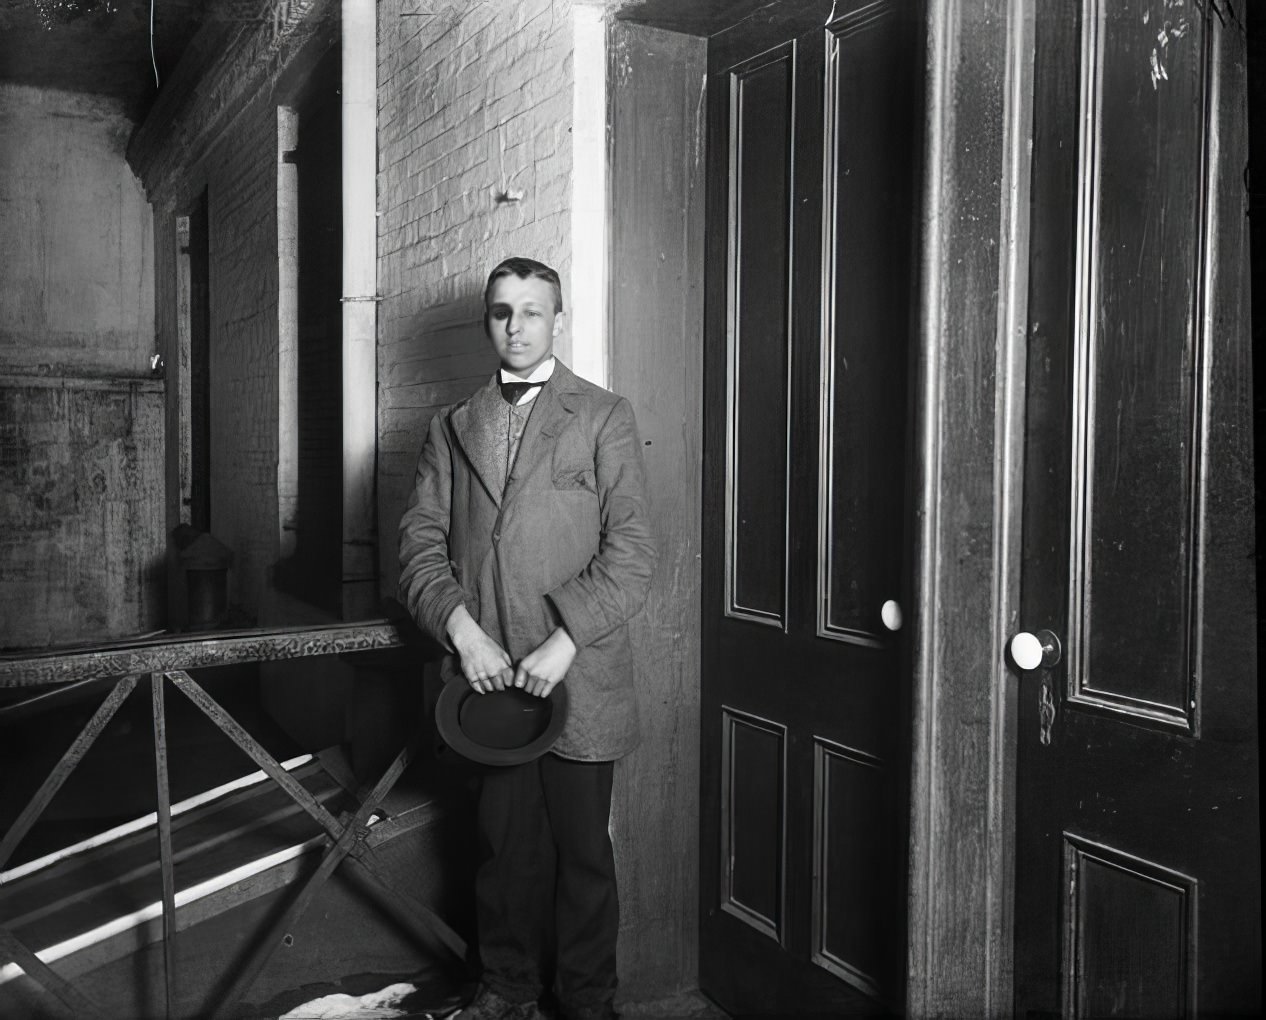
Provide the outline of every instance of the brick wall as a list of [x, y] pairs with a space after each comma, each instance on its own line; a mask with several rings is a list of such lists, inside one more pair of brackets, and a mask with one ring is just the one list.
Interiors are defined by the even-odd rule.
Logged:
[[427, 424], [434, 411], [469, 394], [497, 367], [482, 328], [482, 289], [488, 270], [507, 254], [530, 255], [558, 268], [566, 284], [570, 266], [570, 219], [572, 84], [572, 25], [570, 0], [526, 0], [513, 4], [496, 2], [381, 0], [379, 7], [379, 294], [379, 454], [378, 485], [381, 591], [392, 595], [398, 574], [396, 530]]
[[172, 365], [176, 364], [176, 216], [187, 215], [204, 187], [208, 198], [211, 408], [211, 518], [213, 534], [235, 553], [230, 579], [230, 601], [247, 620], [257, 619], [278, 553], [276, 473], [277, 446], [278, 278], [276, 227], [276, 113], [272, 97], [264, 93], [248, 103], [205, 157], [184, 169], [160, 198], [155, 210], [156, 246], [159, 252], [158, 337]]
[[97, 97], [0, 84], [0, 565], [0, 647], [18, 648], [88, 641], [135, 634], [163, 625], [162, 382], [150, 377], [148, 358], [153, 350], [153, 258], [150, 211], [139, 183], [123, 158], [129, 124], [121, 104]]
[[[259, 23], [251, 37], [224, 48], [195, 39], [194, 73], [189, 81], [174, 79], [170, 109], [158, 106], [133, 140], [129, 156], [140, 166], [155, 206], [155, 233], [158, 252], [158, 341], [174, 367], [178, 355], [175, 275], [177, 264], [176, 217], [189, 214], [204, 188], [207, 194], [209, 232], [211, 531], [236, 554], [229, 576], [229, 597], [238, 623], [279, 622], [273, 573], [280, 557], [277, 473], [280, 425], [278, 420], [279, 320], [277, 106], [291, 104], [308, 71], [335, 40], [331, 24], [318, 10], [287, 38], [260, 81], [243, 83], [244, 67], [259, 78], [261, 65], [247, 61], [250, 53], [267, 48], [280, 27], [270, 23]], [[173, 457], [168, 456], [168, 526], [178, 521], [178, 507], [173, 501], [179, 479]], [[210, 67], [200, 67], [198, 45], [216, 54]], [[175, 401], [169, 398], [168, 428], [176, 428]]]

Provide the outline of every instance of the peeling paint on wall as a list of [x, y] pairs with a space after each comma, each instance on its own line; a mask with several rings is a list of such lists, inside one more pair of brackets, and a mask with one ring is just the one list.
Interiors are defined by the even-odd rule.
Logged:
[[163, 554], [162, 384], [158, 381], [115, 382], [33, 378], [28, 382], [10, 377], [0, 381], [0, 611], [0, 648], [23, 648], [78, 643], [146, 632], [161, 627]]
[[119, 101], [0, 83], [0, 365], [89, 367], [95, 371], [145, 376], [153, 348], [152, 217], [142, 189], [122, 156], [130, 125]]
[[39, 647], [133, 635], [163, 626], [163, 380], [151, 377], [149, 361], [154, 349], [152, 216], [147, 202], [122, 153], [130, 126], [119, 102], [89, 96], [0, 84], [0, 648]]
[[[1190, 28], [1190, 22], [1183, 7], [1185, 0], [1162, 0], [1162, 12], [1157, 20], [1160, 26], [1156, 29], [1156, 40], [1150, 54], [1150, 76], [1153, 89], [1158, 89], [1160, 81], [1168, 81], [1169, 77], [1166, 63], [1169, 45], [1187, 34]], [[1142, 22], [1146, 27], [1151, 23], [1151, 7], [1143, 11]]]

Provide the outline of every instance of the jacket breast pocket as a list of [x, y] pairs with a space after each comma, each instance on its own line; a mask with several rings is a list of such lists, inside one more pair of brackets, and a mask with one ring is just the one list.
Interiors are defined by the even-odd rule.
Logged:
[[561, 467], [555, 466], [553, 474], [553, 487], [557, 490], [585, 491], [596, 494], [597, 490], [595, 473], [592, 467], [587, 465], [565, 465]]

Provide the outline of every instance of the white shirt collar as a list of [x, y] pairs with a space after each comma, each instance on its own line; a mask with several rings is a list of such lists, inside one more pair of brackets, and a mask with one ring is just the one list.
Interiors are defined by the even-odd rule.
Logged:
[[[526, 377], [521, 376], [502, 368], [499, 373], [499, 382], [543, 382], [553, 375], [553, 366], [555, 366], [555, 360], [552, 353]], [[531, 400], [535, 400], [541, 390], [533, 389], [527, 391], [516, 401], [514, 406], [521, 406]]]
[[556, 358], [552, 355], [539, 365], [526, 377], [510, 371], [503, 367], [499, 369], [499, 382], [525, 382], [534, 383], [547, 381], [552, 375], [555, 367]]

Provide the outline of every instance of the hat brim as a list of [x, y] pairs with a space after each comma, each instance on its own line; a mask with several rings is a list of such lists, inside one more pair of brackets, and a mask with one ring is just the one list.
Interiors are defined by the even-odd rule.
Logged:
[[567, 719], [568, 696], [565, 683], [556, 684], [548, 698], [540, 698], [513, 687], [480, 695], [464, 680], [454, 680], [445, 684], [436, 703], [435, 718], [437, 728], [446, 745], [467, 759], [482, 764], [497, 766], [517, 765], [536, 759], [547, 752], [557, 740]]

